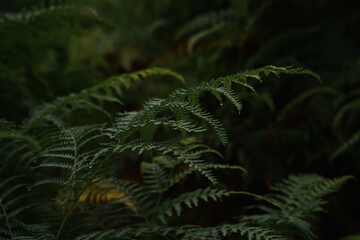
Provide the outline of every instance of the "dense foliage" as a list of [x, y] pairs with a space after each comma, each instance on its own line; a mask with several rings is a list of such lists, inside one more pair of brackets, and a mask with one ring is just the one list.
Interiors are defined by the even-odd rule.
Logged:
[[360, 34], [357, 2], [335, 3], [325, 0], [308, 1], [288, 0], [227, 0], [173, 1], [163, 0], [145, 1], [135, 0], [33, 1], [18, 0], [1, 3], [0, 22], [0, 98], [1, 105], [0, 126], [0, 239], [292, 239], [360, 239], [359, 183], [356, 178], [359, 174], [360, 114]]

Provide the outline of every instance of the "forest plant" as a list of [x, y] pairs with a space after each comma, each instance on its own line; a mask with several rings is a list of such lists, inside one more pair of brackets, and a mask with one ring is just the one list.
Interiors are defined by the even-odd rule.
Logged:
[[[287, 223], [287, 217], [294, 218], [293, 222], [310, 240], [314, 236], [304, 218], [318, 211], [324, 195], [335, 190], [348, 179], [347, 177], [331, 180], [314, 175], [295, 176], [276, 189], [282, 193], [277, 197], [266, 197], [246, 192], [229, 190], [218, 184], [219, 180], [214, 173], [214, 169], [238, 169], [244, 171], [241, 166], [232, 166], [209, 161], [206, 157], [207, 152], [222, 155], [214, 149], [198, 142], [195, 134], [207, 131], [210, 126], [224, 145], [228, 141], [226, 132], [222, 124], [203, 108], [199, 97], [205, 91], [212, 93], [218, 99], [227, 98], [236, 108], [239, 114], [242, 108], [241, 101], [235, 91], [237, 84], [254, 92], [251, 81], [261, 81], [262, 75], [277, 74], [304, 74], [317, 75], [307, 69], [287, 67], [266, 66], [261, 68], [214, 79], [196, 86], [174, 90], [166, 99], [154, 98], [146, 102], [141, 110], [119, 113], [111, 124], [86, 124], [75, 126], [68, 126], [64, 117], [72, 114], [78, 107], [100, 109], [103, 101], [117, 101], [118, 97], [103, 89], [115, 89], [119, 94], [122, 86], [128, 86], [134, 80], [160, 74], [172, 75], [182, 80], [180, 76], [168, 69], [147, 69], [113, 78], [93, 87], [65, 97], [61, 97], [43, 106], [18, 128], [5, 120], [1, 121], [2, 154], [1, 215], [2, 222], [1, 233], [4, 239], [162, 239], [220, 239], [235, 234], [239, 234], [247, 239], [283, 239], [288, 232], [282, 232], [283, 222]], [[211, 227], [183, 224], [178, 226], [169, 225], [168, 220], [181, 215], [184, 207], [194, 208], [203, 201], [219, 201], [226, 197], [239, 194], [249, 195], [259, 198], [282, 209], [281, 214], [263, 208], [271, 214], [248, 216], [238, 222], [222, 224]], [[141, 168], [141, 180], [124, 179], [115, 175], [113, 169], [119, 161], [125, 161], [131, 152], [142, 157], [136, 161]], [[174, 196], [174, 189], [181, 180], [198, 173], [210, 182], [210, 187], [203, 186], [194, 190], [184, 190]], [[173, 132], [165, 140], [162, 136], [164, 130]], [[152, 153], [151, 161], [147, 160], [146, 153]], [[102, 101], [95, 102], [91, 102], [90, 97]], [[273, 224], [264, 224], [272, 220]], [[146, 129], [147, 134], [141, 133]]]
[[[335, 130], [342, 121], [346, 122], [345, 121], [345, 115], [349, 115], [347, 123], [345, 129], [352, 127], [352, 132], [350, 138], [345, 139], [341, 145], [337, 147], [330, 157], [331, 162], [340, 155], [344, 153], [345, 151], [350, 150], [353, 146], [357, 144], [360, 138], [360, 131], [355, 123], [359, 118], [359, 111], [358, 111], [360, 104], [360, 99], [358, 96], [359, 92], [357, 90], [350, 92], [346, 98], [351, 98], [356, 97], [355, 99], [340, 106], [340, 108], [337, 112], [334, 118], [333, 123]], [[340, 138], [344, 138], [344, 133], [340, 133]]]
[[[112, 71], [105, 60], [106, 51], [90, 56], [76, 49], [85, 30], [90, 28], [97, 35], [99, 25], [112, 28], [91, 8], [59, 2], [39, 7], [16, 14], [4, 14], [0, 16], [1, 33], [8, 37], [0, 39], [0, 79], [3, 90], [1, 96], [2, 102], [13, 102], [3, 107], [1, 115], [7, 119], [0, 119], [0, 208], [0, 235], [2, 239], [236, 239], [315, 239], [313, 220], [322, 207], [325, 195], [335, 191], [351, 177], [347, 176], [332, 179], [324, 178], [314, 174], [292, 175], [273, 187], [274, 195], [262, 195], [230, 189], [222, 181], [219, 172], [235, 171], [233, 181], [240, 179], [239, 173], [250, 173], [246, 167], [216, 160], [224, 157], [222, 151], [201, 141], [215, 132], [221, 145], [227, 145], [228, 138], [224, 125], [206, 107], [203, 96], [213, 95], [221, 104], [233, 105], [239, 114], [242, 109], [242, 101], [245, 97], [252, 103], [260, 99], [274, 109], [274, 102], [267, 92], [256, 95], [252, 82], [260, 81], [269, 74], [309, 74], [318, 78], [312, 71], [301, 68], [268, 66], [218, 78], [189, 87], [175, 90], [166, 98], [153, 98], [145, 102], [140, 110], [127, 105], [126, 93], [132, 91], [138, 81], [159, 76], [172, 76], [184, 82], [183, 77], [167, 68], [151, 68], [120, 75], [115, 62]], [[206, 11], [180, 27], [176, 39], [191, 35], [187, 45], [191, 57], [211, 75], [207, 62], [217, 66], [229, 46], [241, 51], [249, 39], [254, 37], [254, 25], [273, 1], [263, 1], [255, 11], [248, 11], [250, 1], [230, 1], [227, 9]], [[147, 2], [123, 1], [122, 15], [115, 11], [121, 26], [116, 34], [101, 36], [127, 48], [120, 54], [123, 58], [122, 67], [127, 70], [131, 69], [132, 54], [141, 55], [148, 61], [149, 56], [143, 53], [139, 42], [158, 50], [164, 48], [158, 30], [175, 24], [161, 17], [170, 17], [173, 21], [177, 16], [165, 6], [176, 8], [185, 16], [192, 16], [192, 9], [183, 7], [184, 2], [160, 1]], [[203, 224], [198, 217], [191, 222], [186, 220], [189, 209], [194, 217], [207, 201], [220, 202], [237, 196], [250, 196], [263, 201], [262, 205], [249, 208], [249, 215], [233, 216], [221, 222], [211, 221], [212, 225]], [[283, 122], [290, 112], [296, 110], [299, 103], [319, 94], [336, 95], [330, 87], [317, 87], [304, 92], [286, 105], [277, 117], [278, 123]], [[271, 46], [261, 43], [259, 54], [250, 59], [246, 65], [252, 67], [265, 59], [264, 54], [275, 49], [291, 36], [317, 31], [307, 28], [300, 32], [285, 33]], [[336, 126], [347, 112], [359, 106], [356, 100], [341, 107], [334, 121]], [[135, 21], [128, 9], [136, 9], [141, 13], [141, 26], [137, 26], [136, 31], [129, 33], [127, 27]], [[226, 70], [213, 69], [217, 74], [238, 71], [238, 64], [228, 65]], [[358, 133], [347, 144], [334, 153], [333, 158], [357, 140]], [[257, 126], [254, 116], [242, 119]], [[238, 141], [257, 143], [251, 139], [240, 136]], [[162, 10], [153, 17], [149, 8]], [[252, 135], [257, 135], [259, 131], [249, 128]], [[91, 63], [84, 65], [84, 54]], [[194, 70], [204, 79], [205, 73]], [[96, 43], [91, 41], [85, 47]], [[31, 115], [24, 119], [29, 111]], [[191, 7], [195, 2], [189, 1]], [[106, 119], [99, 117], [102, 113]]]

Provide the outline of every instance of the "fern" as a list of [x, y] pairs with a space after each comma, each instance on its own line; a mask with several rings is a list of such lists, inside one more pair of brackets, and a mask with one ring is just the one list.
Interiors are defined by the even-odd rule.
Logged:
[[215, 201], [221, 200], [222, 196], [229, 196], [229, 194], [226, 190], [220, 189], [213, 189], [209, 187], [204, 189], [199, 189], [195, 191], [185, 193], [181, 195], [174, 199], [170, 199], [164, 200], [162, 204], [160, 205], [159, 210], [157, 214], [157, 218], [158, 218], [165, 222], [165, 217], [166, 215], [170, 217], [173, 215], [173, 211], [175, 210], [177, 216], [181, 216], [180, 215], [182, 209], [181, 204], [185, 204], [188, 208], [197, 207], [200, 199], [205, 200], [203, 201], [207, 202], [209, 198]]
[[[356, 119], [357, 112], [356, 109], [359, 108], [360, 99], [356, 98], [356, 99], [341, 106], [341, 107], [337, 112], [333, 120], [333, 122], [334, 128], [339, 126], [345, 115], [348, 114], [350, 119], [351, 118]], [[360, 133], [358, 129], [354, 129], [355, 132], [339, 146], [333, 151], [329, 159], [331, 161], [332, 161], [340, 155], [349, 149], [358, 142], [360, 135]], [[351, 93], [353, 94], [351, 95], [357, 95], [356, 91]], [[347, 124], [350, 125], [352, 124]]]
[[239, 170], [246, 174], [247, 172], [248, 171], [244, 168], [240, 166], [235, 165], [221, 164], [208, 164], [207, 167], [214, 169], [228, 169]]
[[[353, 45], [358, 35], [341, 30], [354, 30], [355, 15], [344, 16], [346, 8], [336, 9], [342, 18], [334, 28], [322, 28], [334, 22], [333, 14], [323, 14], [322, 22], [312, 21], [315, 27], [299, 29], [297, 20], [305, 13], [313, 20], [316, 12], [331, 9], [327, 3], [317, 4], [290, 0], [287, 4], [295, 10], [287, 12], [274, 1], [231, 0], [227, 1], [97, 1], [48, 1], [30, 8], [31, 2], [15, 0], [4, 4], [0, 14], [0, 82], [1, 90], [0, 147], [0, 239], [7, 239], [220, 239], [245, 239], [268, 240], [329, 238], [334, 231], [324, 233], [316, 231], [314, 221], [325, 208], [326, 195], [337, 191], [351, 176], [328, 179], [315, 174], [293, 175], [273, 187], [274, 194], [262, 195], [251, 192], [273, 185], [272, 181], [298, 169], [324, 169], [321, 160], [334, 150], [331, 161], [351, 148], [351, 157], [355, 156], [359, 134], [356, 126], [359, 90], [345, 92], [356, 88], [359, 63], [357, 46]], [[286, 84], [275, 78], [290, 74], [311, 76], [321, 81], [319, 75], [306, 68], [268, 66], [236, 73], [240, 69], [270, 63], [283, 65], [313, 66], [329, 82], [329, 86], [311, 88], [298, 95], [297, 87], [308, 88], [308, 83], [303, 81]], [[185, 82], [185, 75], [188, 85], [171, 91], [172, 83], [164, 81], [142, 87], [140, 81], [154, 77]], [[315, 96], [318, 104], [313, 110], [319, 111], [302, 125], [303, 117], [307, 117], [300, 105]], [[300, 111], [295, 120], [296, 128], [284, 125], [284, 120], [292, 111]], [[249, 196], [265, 203], [248, 207]], [[333, 134], [344, 144], [334, 149]], [[333, 130], [327, 121], [333, 114]], [[275, 106], [286, 106], [279, 112], [275, 112]], [[334, 174], [339, 171], [331, 165], [329, 170]], [[334, 222], [341, 230], [345, 223]], [[257, 93], [258, 85], [262, 83], [261, 92]], [[177, 69], [181, 75], [168, 69]], [[278, 24], [287, 19], [286, 24]]]
[[22, 165], [28, 166], [30, 162], [34, 159], [35, 155], [39, 154], [42, 149], [41, 144], [39, 140], [29, 135], [25, 134], [21, 131], [14, 129], [13, 124], [5, 121], [1, 124], [0, 137], [0, 141], [2, 145], [0, 149], [8, 154], [5, 156], [3, 156], [2, 167], [4, 167], [13, 159], [17, 158], [20, 160], [16, 162], [18, 167]]
[[[167, 219], [173, 217], [174, 210], [178, 217], [184, 205], [190, 208], [197, 207], [201, 199], [205, 201], [209, 199], [216, 201], [239, 192], [213, 187], [209, 187], [181, 193], [176, 197], [169, 197], [168, 192], [182, 179], [191, 174], [198, 172], [214, 184], [219, 183], [211, 169], [236, 169], [245, 171], [243, 167], [226, 164], [208, 163], [202, 155], [206, 153], [213, 153], [222, 157], [219, 152], [205, 145], [189, 139], [181, 141], [156, 141], [151, 138], [144, 140], [138, 134], [146, 128], [158, 128], [163, 126], [169, 129], [179, 131], [183, 134], [195, 134], [207, 131], [207, 126], [211, 127], [224, 145], [228, 142], [226, 131], [222, 124], [213, 115], [200, 104], [199, 97], [204, 92], [210, 92], [221, 104], [225, 97], [234, 106], [239, 114], [242, 109], [241, 99], [234, 90], [234, 85], [242, 86], [254, 92], [251, 80], [262, 81], [262, 75], [278, 74], [308, 74], [319, 77], [309, 70], [300, 68], [267, 66], [262, 68], [222, 77], [194, 86], [173, 91], [167, 98], [153, 98], [145, 103], [142, 110], [120, 113], [111, 126], [99, 125], [67, 126], [66, 117], [79, 108], [97, 110], [107, 115], [111, 119], [111, 115], [101, 107], [103, 102], [120, 102], [123, 87], [129, 89], [132, 83], [156, 75], [170, 75], [184, 82], [181, 76], [167, 69], [151, 68], [111, 78], [92, 87], [67, 96], [58, 98], [54, 101], [38, 107], [21, 127], [21, 130], [15, 130], [7, 123], [2, 124], [2, 133], [0, 137], [24, 141], [33, 146], [38, 152], [35, 163], [30, 159], [28, 164], [33, 164], [32, 169], [38, 176], [28, 189], [39, 192], [45, 186], [50, 192], [47, 197], [51, 196], [60, 207], [58, 214], [62, 221], [50, 221], [58, 225], [56, 239], [77, 236], [77, 239], [131, 238], [150, 238], [154, 235], [180, 237], [184, 239], [221, 239], [226, 236], [238, 233], [250, 239], [282, 239], [270, 229], [254, 226], [247, 226], [242, 223], [224, 225], [206, 228], [198, 226], [170, 227], [166, 225]], [[151, 163], [142, 161], [142, 182], [135, 182], [110, 178], [107, 175], [112, 162], [131, 152], [141, 155], [148, 151], [157, 155]], [[56, 235], [45, 225], [25, 225], [37, 236], [47, 237]], [[54, 132], [49, 134], [35, 133], [46, 120], [57, 127], [50, 129]], [[67, 222], [78, 223], [81, 219], [87, 223], [83, 232], [72, 226]], [[4, 215], [13, 218], [25, 208], [7, 214], [4, 204]], [[59, 176], [47, 176], [42, 171], [51, 169]], [[131, 223], [126, 227], [122, 226], [132, 218], [138, 219], [138, 224]], [[37, 18], [41, 11], [28, 18]], [[14, 185], [14, 191], [23, 185]], [[87, 216], [81, 216], [78, 212], [84, 212]], [[12, 235], [10, 228], [7, 233]]]
[[360, 138], [360, 131], [357, 131], [348, 139], [340, 146], [334, 150], [329, 159], [330, 161], [334, 161], [337, 157], [346, 151], [350, 148], [357, 143]]
[[[61, 206], [63, 219], [57, 232], [57, 240], [62, 236], [74, 236], [69, 233], [65, 233], [64, 229], [69, 228], [68, 221], [79, 221], [79, 216], [76, 212], [85, 212], [90, 215], [81, 217], [88, 223], [86, 227], [91, 233], [83, 235], [78, 239], [100, 239], [106, 237], [139, 237], [147, 238], [156, 234], [165, 235], [172, 234], [186, 239], [211, 237], [217, 240], [229, 234], [238, 232], [250, 239], [278, 239], [276, 235], [272, 235], [270, 230], [252, 226], [236, 225], [224, 225], [220, 227], [208, 228], [196, 227], [197, 231], [189, 229], [176, 230], [162, 225], [155, 231], [153, 227], [159, 223], [166, 224], [166, 218], [172, 217], [174, 212], [179, 216], [184, 205], [190, 208], [197, 207], [200, 199], [206, 201], [210, 199], [217, 201], [239, 192], [213, 187], [201, 188], [194, 191], [181, 193], [176, 197], [168, 197], [168, 192], [183, 178], [198, 171], [213, 184], [218, 184], [218, 179], [214, 176], [213, 169], [237, 169], [245, 172], [243, 167], [226, 164], [208, 163], [202, 155], [210, 153], [223, 157], [219, 152], [193, 138], [188, 138], [181, 141], [155, 141], [150, 138], [146, 140], [138, 137], [143, 128], [164, 126], [172, 130], [179, 130], [183, 133], [196, 134], [207, 130], [206, 125], [211, 126], [223, 144], [227, 143], [227, 136], [221, 123], [202, 107], [198, 99], [202, 92], [211, 92], [220, 102], [224, 96], [233, 104], [240, 114], [242, 107], [240, 97], [231, 89], [234, 84], [254, 90], [249, 83], [250, 79], [261, 80], [262, 74], [266, 75], [272, 73], [313, 74], [307, 70], [269, 66], [255, 70], [223, 77], [195, 86], [176, 90], [164, 99], [154, 98], [145, 103], [142, 110], [120, 113], [112, 125], [90, 125], [67, 127], [60, 118], [68, 112], [61, 113], [63, 106], [74, 108], [93, 97], [99, 100], [113, 100], [113, 96], [102, 95], [101, 90], [109, 93], [114, 90], [121, 94], [121, 86], [129, 87], [132, 82], [152, 75], [167, 74], [183, 79], [171, 71], [160, 69], [149, 69], [131, 74], [122, 75], [117, 78], [111, 78], [102, 84], [59, 99], [43, 107], [35, 117], [29, 119], [22, 131], [18, 131], [16, 137], [30, 141], [32, 137], [26, 138], [24, 132], [32, 132], [42, 120], [48, 120], [55, 124], [52, 133], [34, 136], [39, 152], [32, 170], [40, 174], [42, 170], [56, 169], [58, 176], [46, 176], [35, 181], [31, 186], [31, 191], [38, 191], [44, 186], [55, 193], [56, 203]], [[110, 163], [130, 152], [141, 155], [149, 151], [157, 155], [151, 163], [142, 161], [141, 165], [143, 181], [139, 183], [105, 177]], [[126, 228], [119, 227], [133, 218], [152, 226], [152, 230], [142, 224]], [[8, 132], [14, 131], [9, 124], [4, 122], [2, 129]], [[101, 223], [102, 232], [95, 231], [100, 227], [90, 223], [95, 220]], [[106, 210], [100, 210], [99, 202], [106, 205]], [[115, 216], [108, 211], [115, 212], [120, 216]], [[64, 191], [56, 191], [56, 189], [67, 189]], [[93, 107], [88, 105], [82, 105], [86, 108]], [[13, 135], [3, 135], [8, 137]]]
[[51, 239], [55, 237], [49, 231], [50, 225], [43, 223], [38, 223], [32, 222], [31, 224], [23, 222], [19, 216], [20, 215], [30, 211], [30, 210], [36, 206], [36, 203], [28, 203], [27, 198], [31, 197], [30, 193], [25, 189], [27, 189], [26, 185], [21, 183], [17, 183], [22, 177], [14, 176], [4, 181], [0, 184], [1, 195], [0, 196], [0, 208], [1, 206], [0, 219], [1, 224], [0, 231], [0, 237], [3, 239], [36, 239], [41, 236], [44, 239]]
[[338, 125], [346, 113], [354, 109], [356, 109], [360, 107], [360, 99], [355, 99], [355, 100], [348, 103], [341, 107], [340, 111], [339, 109], [335, 116], [333, 122], [334, 125]]
[[197, 16], [182, 26], [177, 33], [175, 38], [178, 38], [193, 32], [193, 34], [188, 41], [188, 52], [193, 53], [194, 45], [202, 39], [211, 35], [216, 35], [211, 38], [213, 41], [201, 45], [204, 45], [212, 50], [217, 47], [215, 54], [211, 54], [212, 60], [218, 60], [225, 48], [234, 46], [243, 47], [244, 44], [249, 37], [257, 20], [272, 2], [271, 0], [260, 4], [255, 11], [251, 11], [249, 15], [248, 6], [249, 2], [245, 0], [240, 2], [232, 1], [229, 2], [229, 8], [216, 11], [211, 11]]
[[274, 234], [271, 230], [260, 227], [250, 227], [241, 223], [239, 224], [229, 224], [216, 227], [207, 227], [207, 228], [195, 225], [186, 225], [178, 227], [169, 227], [165, 228], [160, 226], [153, 226], [152, 228], [144, 227], [140, 227], [136, 229], [126, 228], [120, 231], [112, 230], [101, 232], [96, 232], [78, 237], [77, 240], [91, 240], [100, 239], [103, 237], [125, 239], [136, 239], [140, 236], [144, 239], [149, 239], [153, 236], [175, 236], [181, 239], [195, 240], [196, 239], [222, 239], [227, 236], [237, 234], [245, 237], [250, 240], [280, 240], [285, 239], [278, 235]]
[[[72, 12], [68, 10], [73, 10], [77, 8], [80, 8], [80, 6], [72, 5], [64, 3], [61, 3], [59, 0], [57, 4], [53, 4], [48, 7], [46, 7], [43, 5], [38, 6], [34, 6], [32, 10], [28, 10], [21, 13], [13, 14], [4, 14], [2, 17], [2, 22], [4, 25], [4, 22], [9, 21], [20, 23], [25, 25], [37, 20], [40, 18], [47, 18], [43, 16], [45, 15], [56, 14], [60, 12], [67, 14], [71, 13]], [[95, 11], [93, 10], [89, 12], [95, 15], [94, 16], [98, 17]]]
[[206, 13], [203, 15], [197, 17], [181, 27], [177, 34], [177, 37], [181, 37], [192, 32], [216, 25], [218, 25], [225, 22], [231, 22], [238, 21], [239, 18], [233, 11], [229, 10], [222, 10], [224, 11]]
[[[129, 88], [131, 83], [143, 79], [156, 75], [171, 75], [176, 77], [184, 82], [183, 78], [177, 74], [167, 69], [154, 68], [140, 71], [129, 74], [124, 74], [116, 77], [112, 77], [101, 83], [88, 89], [85, 89], [76, 94], [71, 94], [65, 97], [57, 98], [54, 102], [46, 104], [37, 108], [37, 110], [33, 112], [31, 117], [26, 122], [24, 131], [27, 131], [37, 126], [37, 124], [49, 115], [52, 115], [66, 107], [67, 108], [75, 108], [73, 109], [82, 108], [94, 108], [103, 112], [105, 112], [99, 107], [93, 103], [94, 99], [100, 102], [104, 101], [119, 102], [119, 100], [113, 96], [112, 92], [117, 93], [120, 97], [121, 93], [121, 88], [125, 86], [125, 87]], [[101, 90], [108, 94], [101, 94]], [[109, 115], [106, 111], [105, 114]]]
[[284, 67], [279, 67], [273, 66], [269, 65], [271, 66], [267, 66], [259, 68], [254, 70], [250, 70], [244, 73], [245, 76], [252, 77], [260, 80], [260, 73], [264, 73], [267, 77], [270, 73], [277, 75], [275, 76], [278, 76], [281, 74], [305, 74], [310, 75], [314, 77], [320, 81], [320, 76], [312, 71], [312, 70], [304, 68], [293, 68], [292, 66]]
[[241, 223], [237, 224], [230, 224], [222, 225], [218, 227], [211, 227], [205, 228], [197, 226], [185, 226], [177, 230], [177, 234], [183, 235], [183, 239], [223, 239], [223, 237], [235, 234], [246, 237], [246, 239], [257, 240], [278, 240], [285, 239], [280, 236], [275, 234], [270, 230], [265, 228], [259, 227], [253, 227], [247, 226]]
[[273, 187], [273, 190], [277, 192], [267, 197], [269, 201], [276, 203], [276, 205], [281, 207], [280, 210], [267, 207], [262, 205], [258, 207], [256, 207], [266, 212], [265, 214], [248, 216], [241, 218], [245, 221], [249, 221], [257, 223], [264, 226], [276, 228], [282, 234], [291, 236], [300, 235], [306, 239], [314, 239], [316, 235], [312, 232], [311, 225], [304, 219], [314, 218], [316, 213], [323, 211], [323, 205], [326, 203], [323, 199], [324, 196], [337, 190], [347, 181], [353, 177], [347, 176], [331, 179], [324, 178], [320, 176], [311, 174], [307, 174], [305, 175], [293, 175]]

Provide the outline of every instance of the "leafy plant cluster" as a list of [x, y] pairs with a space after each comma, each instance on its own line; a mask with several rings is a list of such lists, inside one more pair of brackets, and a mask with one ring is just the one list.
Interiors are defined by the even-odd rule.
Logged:
[[[93, 1], [46, 2], [34, 4], [17, 1], [3, 5], [6, 10], [0, 16], [0, 45], [1, 122], [0, 129], [1, 164], [0, 169], [0, 236], [4, 239], [314, 239], [325, 236], [316, 220], [324, 214], [325, 196], [336, 191], [360, 169], [355, 161], [359, 153], [356, 147], [360, 135], [357, 127], [359, 99], [358, 89], [346, 91], [356, 85], [357, 64], [350, 65], [339, 74], [328, 66], [326, 60], [319, 60], [316, 64], [299, 56], [313, 50], [302, 47], [282, 56], [281, 46], [296, 44], [295, 38], [332, 35], [316, 26], [304, 27], [295, 22], [292, 30], [277, 29], [276, 35], [266, 30], [269, 16], [283, 1], [164, 1]], [[320, 73], [325, 84], [321, 86], [307, 74], [320, 80], [320, 76], [302, 66], [311, 66]], [[344, 157], [349, 157], [350, 171], [339, 168]], [[291, 4], [307, 9], [312, 5], [292, 0]], [[341, 77], [329, 83], [324, 78], [334, 73]], [[335, 42], [347, 40], [346, 35], [329, 38]], [[24, 6], [28, 8], [18, 12], [10, 12]], [[352, 26], [354, 20], [340, 24]], [[268, 62], [289, 67], [275, 67]]]

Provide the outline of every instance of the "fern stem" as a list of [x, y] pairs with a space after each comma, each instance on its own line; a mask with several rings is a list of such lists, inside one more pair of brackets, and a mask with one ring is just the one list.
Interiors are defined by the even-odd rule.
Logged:
[[152, 223], [155, 219], [155, 217], [157, 213], [160, 203], [160, 202], [162, 198], [163, 193], [164, 192], [160, 193], [156, 203], [155, 209], [153, 213], [152, 219]]
[[1, 199], [0, 200], [1, 208], [2, 208], [6, 221], [7, 226], [10, 234], [11, 239], [13, 239], [13, 235], [9, 222], [7, 214], [4, 206]]
[[68, 209], [63, 219], [59, 229], [56, 236], [56, 240], [58, 240], [64, 227], [67, 220], [67, 219], [72, 211], [77, 201], [78, 200], [74, 201], [73, 202]]

